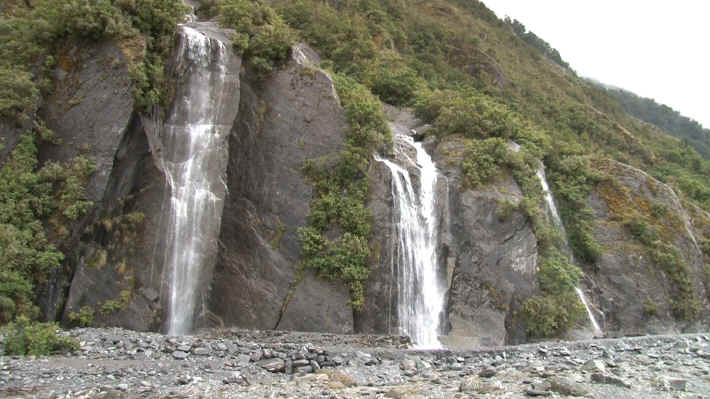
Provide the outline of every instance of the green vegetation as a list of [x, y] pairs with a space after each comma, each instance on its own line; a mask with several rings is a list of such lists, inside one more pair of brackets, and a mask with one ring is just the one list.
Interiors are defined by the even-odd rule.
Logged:
[[0, 171], [0, 277], [0, 322], [6, 323], [20, 316], [33, 318], [38, 314], [33, 302], [37, 283], [44, 281], [49, 273], [60, 265], [63, 255], [49, 240], [42, 221], [50, 220], [55, 227], [54, 234], [65, 234], [64, 224], [81, 216], [92, 203], [85, 200], [83, 184], [94, 169], [91, 163], [80, 157], [67, 164], [48, 163], [38, 169], [37, 146], [32, 133], [23, 136], [11, 154], [10, 158]]
[[[675, 237], [685, 232], [684, 224], [677, 215], [671, 212], [661, 203], [653, 203], [644, 197], [635, 193], [630, 189], [616, 182], [616, 171], [614, 166], [601, 163], [599, 167], [605, 171], [606, 177], [599, 186], [599, 192], [612, 213], [611, 219], [624, 226], [628, 231], [643, 247], [648, 254], [654, 265], [663, 272], [670, 282], [671, 290], [668, 296], [672, 313], [677, 320], [693, 320], [697, 318], [701, 309], [700, 303], [694, 291], [692, 272], [678, 248], [673, 244]], [[658, 190], [658, 187], [651, 187], [652, 190]]]
[[293, 40], [291, 33], [279, 15], [270, 7], [260, 0], [217, 0], [212, 7], [216, 7], [221, 25], [236, 30], [232, 39], [235, 50], [244, 57], [247, 62], [259, 75], [264, 76], [280, 65], [284, 63], [288, 58]]
[[[368, 245], [371, 231], [371, 217], [365, 206], [368, 196], [368, 181], [366, 176], [371, 152], [378, 148], [390, 148], [391, 138], [380, 103], [368, 89], [349, 78], [336, 75], [335, 83], [350, 127], [347, 133], [345, 147], [337, 159], [311, 159], [304, 167], [304, 173], [314, 186], [315, 197], [311, 203], [308, 227], [298, 229], [302, 247], [301, 267], [315, 271], [322, 277], [344, 281], [350, 289], [350, 303], [354, 310], [362, 310], [364, 305], [364, 290], [363, 283], [369, 275], [368, 264], [370, 250]], [[338, 238], [329, 239], [333, 231], [339, 231]]]
[[696, 319], [700, 311], [700, 303], [694, 292], [690, 268], [684, 260], [678, 248], [671, 244], [655, 241], [650, 246], [651, 257], [656, 265], [663, 271], [671, 282], [673, 287], [673, 291], [670, 297], [671, 310], [675, 318], [682, 320], [692, 320]]
[[171, 48], [172, 36], [177, 24], [183, 17], [186, 10], [182, 3], [172, 0], [146, 0], [124, 1], [100, 0], [79, 0], [59, 3], [53, 0], [36, 0], [4, 9], [0, 17], [0, 107], [0, 117], [24, 120], [33, 118], [41, 96], [52, 88], [48, 73], [56, 63], [56, 56], [61, 54], [60, 48], [70, 39], [78, 42], [83, 40], [94, 41], [110, 38], [118, 41], [128, 59], [132, 62], [131, 69], [135, 86], [135, 95], [141, 109], [147, 109], [167, 99], [162, 88], [165, 82], [164, 69], [164, 60]]
[[73, 312], [69, 313], [68, 317], [70, 324], [81, 327], [88, 327], [93, 325], [95, 315], [95, 311], [93, 307], [89, 306], [84, 306], [80, 308], [79, 313]]
[[512, 20], [507, 16], [504, 21], [510, 26], [515, 34], [527, 43], [535, 48], [552, 61], [561, 66], [571, 71], [569, 64], [562, 59], [561, 56], [557, 50], [551, 47], [551, 45], [536, 35], [532, 31], [528, 31], [524, 25], [518, 20]]
[[625, 111], [632, 115], [661, 129], [682, 140], [684, 145], [690, 145], [701, 155], [706, 159], [710, 159], [710, 129], [705, 128], [697, 122], [682, 115], [666, 105], [656, 103], [653, 99], [640, 97], [623, 89], [609, 88], [608, 93], [617, 99]]
[[79, 349], [79, 344], [74, 338], [62, 336], [57, 333], [58, 326], [53, 323], [33, 323], [24, 317], [19, 317], [16, 321], [11, 323], [5, 327], [6, 332], [6, 336], [4, 340], [4, 350], [6, 355], [51, 355], [68, 353]]
[[[350, 288], [352, 308], [364, 307], [363, 285], [372, 255], [369, 246], [371, 223], [365, 204], [369, 196], [366, 174], [372, 150], [389, 151], [390, 137], [379, 102], [413, 107], [417, 115], [434, 126], [429, 132], [440, 140], [457, 139], [464, 143], [461, 166], [464, 186], [474, 187], [488, 184], [509, 173], [523, 190], [520, 203], [501, 205], [501, 216], [509, 215], [515, 206], [531, 220], [540, 248], [540, 294], [524, 302], [521, 315], [527, 322], [529, 335], [537, 337], [559, 335], [576, 322], [580, 305], [573, 291], [581, 272], [569, 263], [558, 232], [545, 215], [543, 194], [534, 172], [543, 161], [569, 237], [569, 248], [585, 270], [593, 272], [603, 249], [593, 238], [593, 213], [586, 204], [588, 196], [597, 189], [610, 206], [621, 211], [615, 216], [648, 250], [654, 261], [674, 285], [673, 312], [680, 319], [696, 317], [698, 306], [690, 285], [689, 268], [669, 241], [675, 218], [664, 206], [636, 201], [630, 208], [613, 182], [603, 178], [605, 164], [612, 159], [643, 169], [678, 192], [683, 201], [710, 212], [710, 162], [697, 153], [707, 156], [707, 131], [669, 111], [648, 106], [637, 112], [685, 140], [668, 136], [626, 114], [639, 102], [619, 102], [603, 89], [578, 78], [552, 46], [528, 30], [518, 21], [501, 21], [478, 0], [357, 0], [202, 0], [198, 15], [217, 18], [222, 25], [236, 30], [232, 42], [247, 64], [261, 78], [287, 62], [291, 44], [300, 40], [311, 44], [323, 58], [322, 67], [332, 70], [350, 127], [342, 153], [330, 157], [309, 160], [302, 170], [315, 187], [308, 226], [299, 231], [303, 255], [301, 266], [325, 277], [344, 281]], [[52, 87], [49, 71], [57, 65], [72, 70], [62, 56], [68, 45], [107, 39], [116, 41], [129, 61], [139, 110], [147, 110], [171, 100], [163, 65], [175, 27], [186, 11], [178, 0], [74, 0], [60, 4], [53, 0], [15, 1], [0, 16], [0, 117], [37, 131], [24, 137], [0, 173], [0, 321], [9, 322], [20, 315], [35, 316], [34, 289], [64, 258], [51, 242], [70, 233], [65, 225], [81, 217], [91, 204], [84, 200], [82, 183], [91, 172], [91, 162], [81, 157], [66, 165], [37, 164], [37, 139], [52, 139], [36, 116], [37, 106]], [[118, 229], [123, 240], [135, 240], [135, 228], [143, 219], [137, 214]], [[130, 289], [118, 299], [104, 304], [99, 311], [113, 311], [130, 299]], [[107, 217], [102, 224], [108, 232], [125, 221]], [[106, 257], [97, 251], [96, 267], [106, 264]], [[76, 322], [88, 322], [89, 313], [80, 311]], [[510, 149], [511, 140], [521, 146], [519, 153]], [[278, 248], [279, 231], [272, 244]]]
[[555, 249], [547, 251], [545, 258], [540, 264], [538, 279], [540, 286], [541, 295], [534, 296], [524, 301], [521, 307], [521, 316], [524, 321], [528, 335], [535, 338], [552, 337], [560, 336], [566, 332], [578, 322], [585, 318], [585, 311], [583, 306], [574, 290], [578, 285], [582, 274], [578, 267], [569, 263], [569, 259]]

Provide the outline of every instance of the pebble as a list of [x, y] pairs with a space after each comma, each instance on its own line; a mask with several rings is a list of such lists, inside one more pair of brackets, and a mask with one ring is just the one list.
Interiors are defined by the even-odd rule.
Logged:
[[710, 367], [704, 355], [710, 352], [710, 343], [704, 335], [655, 337], [583, 342], [550, 342], [511, 347], [500, 350], [458, 352], [444, 351], [410, 351], [399, 349], [405, 341], [398, 337], [367, 337], [227, 329], [214, 336], [209, 332], [189, 337], [166, 337], [158, 334], [108, 329], [77, 329], [64, 333], [78, 337], [82, 348], [70, 358], [0, 356], [0, 397], [7, 391], [16, 397], [61, 398], [226, 397], [238, 399], [265, 397], [304, 399], [400, 398], [421, 399], [484, 397], [526, 398], [582, 395], [597, 398], [624, 397], [620, 392], [627, 391], [626, 397], [664, 398], [668, 397], [689, 398], [710, 397]]

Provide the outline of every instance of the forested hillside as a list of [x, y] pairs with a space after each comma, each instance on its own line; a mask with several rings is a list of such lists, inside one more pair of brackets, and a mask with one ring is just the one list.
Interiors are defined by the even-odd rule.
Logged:
[[608, 92], [617, 99], [625, 111], [639, 119], [654, 125], [666, 132], [678, 138], [682, 141], [682, 145], [690, 145], [701, 155], [706, 159], [710, 159], [710, 129], [705, 128], [696, 121], [684, 116], [677, 111], [668, 106], [663, 104], [659, 104], [653, 99], [640, 97], [635, 94], [625, 90], [617, 88], [607, 88]]
[[[370, 197], [368, 174], [373, 151], [391, 155], [391, 140], [381, 103], [409, 109], [432, 127], [423, 134], [439, 142], [457, 142], [456, 149], [443, 155], [446, 165], [462, 175], [459, 191], [483, 189], [510, 175], [521, 189], [521, 202], [501, 202], [500, 220], [518, 211], [532, 227], [536, 240], [537, 292], [513, 310], [530, 338], [560, 336], [582, 318], [575, 292], [584, 273], [596, 273], [603, 258], [617, 248], [600, 241], [599, 208], [592, 206], [601, 194], [611, 210], [603, 212], [604, 222], [618, 226], [636, 240], [628, 246], [652, 260], [654, 267], [648, 274], [664, 276], [672, 318], [686, 322], [698, 320], [710, 294], [710, 268], [703, 266], [703, 282], [696, 278], [673, 237], [690, 229], [670, 212], [692, 210], [698, 247], [710, 252], [710, 166], [707, 130], [654, 102], [607, 90], [579, 78], [556, 50], [517, 21], [503, 21], [478, 0], [199, 0], [194, 13], [230, 30], [232, 48], [242, 61], [250, 84], [258, 88], [286, 66], [295, 43], [305, 42], [319, 54], [319, 67], [332, 75], [348, 128], [337, 162], [318, 164], [323, 159], [305, 162], [302, 173], [314, 189], [307, 226], [280, 226], [272, 250], [278, 253], [280, 236], [286, 228], [299, 229], [301, 257], [297, 266], [300, 279], [304, 268], [347, 285], [353, 310], [364, 310], [368, 265], [377, 252], [371, 248], [372, 216], [366, 208]], [[126, 60], [133, 97], [131, 120], [160, 120], [175, 95], [176, 82], [169, 77], [168, 59], [175, 44], [174, 34], [188, 7], [176, 0], [9, 0], [0, 5], [0, 170], [0, 323], [38, 317], [37, 299], [44, 295], [43, 287], [60, 273], [70, 282], [81, 258], [74, 246], [82, 239], [112, 249], [109, 237], [143, 223], [143, 211], [103, 215], [85, 191], [93, 176], [113, 174], [111, 169], [97, 172], [89, 148], [77, 148], [75, 156], [59, 161], [41, 155], [43, 149], [63, 145], [47, 126], [46, 105], [58, 86], [73, 84], [61, 74], [80, 70], [75, 52], [106, 41], [116, 45]], [[626, 166], [639, 169], [675, 190], [680, 199], [678, 205], [669, 193], [665, 206], [649, 202], [623, 184], [646, 175]], [[535, 172], [544, 166], [570, 242], [545, 214], [545, 195]], [[139, 286], [117, 259], [116, 269], [128, 275], [119, 296], [103, 303], [107, 314], [128, 309]], [[74, 324], [92, 324], [94, 308], [68, 315]], [[93, 256], [96, 271], [106, 263], [107, 250], [102, 247]], [[267, 107], [261, 104], [254, 113], [260, 130]], [[83, 102], [80, 97], [61, 104], [69, 109]], [[698, 297], [696, 283], [707, 288], [707, 298]], [[637, 117], [678, 136], [664, 135]], [[121, 68], [119, 57], [105, 68]], [[652, 194], [665, 191], [648, 182]], [[45, 319], [60, 319], [60, 314], [45, 314]], [[654, 303], [649, 300], [648, 315], [654, 312]], [[282, 293], [287, 303], [294, 292]]]

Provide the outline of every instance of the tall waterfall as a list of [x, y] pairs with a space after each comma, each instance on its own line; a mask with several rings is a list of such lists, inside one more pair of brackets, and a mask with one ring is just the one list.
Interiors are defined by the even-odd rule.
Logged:
[[226, 165], [226, 137], [231, 127], [227, 121], [230, 113], [233, 121], [235, 112], [226, 109], [236, 105], [224, 103], [238, 86], [235, 73], [229, 70], [230, 52], [221, 41], [209, 37], [194, 28], [184, 25], [179, 28], [178, 36], [180, 40], [176, 56], [176, 72], [182, 79], [173, 107], [163, 127], [163, 152], [161, 162], [170, 191], [163, 204], [163, 227], [165, 242], [162, 255], [163, 269], [163, 285], [168, 291], [168, 309], [167, 330], [170, 335], [186, 334], [191, 331], [202, 289], [207, 285], [215, 260], [225, 189], [223, 181]]
[[[436, 211], [436, 198], [437, 170], [434, 163], [420, 143], [415, 143], [411, 137], [397, 133], [395, 137], [395, 151], [397, 156], [404, 159], [408, 167], [415, 168], [418, 172], [419, 183], [416, 190], [408, 169], [391, 161], [374, 156], [376, 160], [385, 164], [392, 172], [392, 193], [394, 201], [393, 218], [392, 267], [397, 293], [397, 306], [399, 326], [402, 333], [410, 336], [418, 348], [442, 348], [439, 340], [441, 315], [444, 310], [445, 291], [443, 278], [439, 272], [437, 251], [439, 222]], [[413, 161], [410, 156], [412, 152], [417, 156]]]
[[[543, 195], [554, 224], [559, 228], [563, 235], [566, 247], [568, 245], [566, 232], [547, 182], [543, 165], [535, 172], [543, 189]], [[593, 328], [595, 335], [600, 336], [602, 335], [602, 331], [594, 315], [582, 290], [578, 286], [574, 289], [586, 310], [587, 315]]]

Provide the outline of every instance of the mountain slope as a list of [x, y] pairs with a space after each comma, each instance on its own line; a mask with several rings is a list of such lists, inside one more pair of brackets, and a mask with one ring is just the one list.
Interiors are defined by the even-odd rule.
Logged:
[[[564, 335], [584, 328], [585, 317], [574, 288], [584, 288], [609, 334], [696, 330], [707, 324], [710, 293], [710, 268], [704, 264], [710, 236], [710, 164], [690, 147], [627, 114], [614, 97], [548, 58], [548, 46], [532, 45], [476, 0], [201, 0], [196, 15], [216, 20], [199, 26], [226, 39], [239, 61], [239, 93], [227, 102], [238, 115], [229, 123], [228, 190], [214, 280], [204, 283], [200, 325], [239, 325], [244, 327], [386, 332], [392, 327], [384, 315], [391, 307], [391, 196], [387, 174], [372, 160], [372, 152], [393, 156], [390, 125], [406, 132], [415, 128], [448, 181], [450, 194], [440, 194], [441, 213], [450, 218], [439, 247], [450, 290], [442, 334], [464, 344], [493, 345]], [[51, 1], [9, 2], [2, 10], [0, 53], [0, 134], [6, 147], [0, 155], [5, 201], [0, 239], [17, 244], [0, 270], [13, 281], [0, 289], [1, 320], [38, 315], [32, 299], [41, 306], [44, 317], [76, 324], [123, 325], [138, 329], [158, 329], [165, 319], [166, 284], [161, 281], [161, 200], [168, 187], [160, 165], [160, 128], [186, 80], [174, 61], [175, 31], [184, 11], [174, 0], [79, 0], [61, 8]], [[539, 175], [546, 173], [565, 228], [554, 222]], [[330, 316], [314, 317], [312, 312], [322, 305]], [[392, 120], [397, 113], [407, 114], [406, 123]]]

